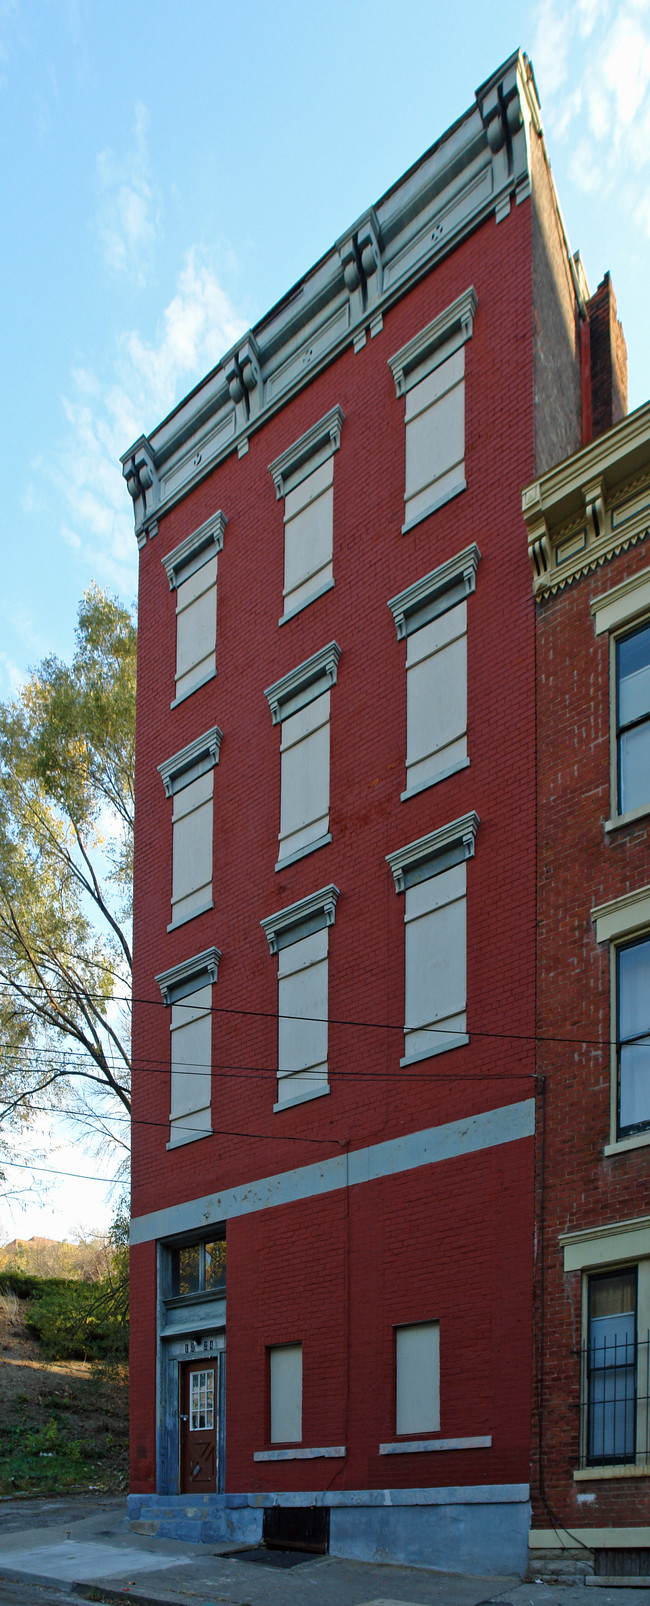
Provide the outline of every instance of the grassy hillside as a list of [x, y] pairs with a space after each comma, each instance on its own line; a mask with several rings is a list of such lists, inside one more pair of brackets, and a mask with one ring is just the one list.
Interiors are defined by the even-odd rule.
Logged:
[[106, 1337], [107, 1325], [97, 1307], [98, 1288], [58, 1280], [2, 1274], [0, 1280], [0, 1494], [52, 1494], [92, 1488], [114, 1493], [128, 1487], [128, 1369], [124, 1358], [125, 1338], [123, 1323], [117, 1346], [123, 1356], [112, 1354]]

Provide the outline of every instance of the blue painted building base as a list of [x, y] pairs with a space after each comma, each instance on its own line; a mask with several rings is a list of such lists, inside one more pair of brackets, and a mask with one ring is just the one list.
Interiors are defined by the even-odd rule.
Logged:
[[324, 1504], [330, 1507], [330, 1555], [348, 1559], [426, 1567], [444, 1571], [482, 1575], [526, 1574], [530, 1523], [529, 1489], [527, 1485], [482, 1486], [400, 1490], [359, 1490], [287, 1493], [230, 1493], [199, 1496], [130, 1494], [127, 1501], [131, 1530], [176, 1540], [200, 1543], [256, 1544], [261, 1540], [264, 1509], [275, 1506], [305, 1507]]

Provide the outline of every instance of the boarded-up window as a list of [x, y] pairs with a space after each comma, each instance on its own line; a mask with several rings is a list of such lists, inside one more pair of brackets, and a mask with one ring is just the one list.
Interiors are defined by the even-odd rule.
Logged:
[[404, 1326], [396, 1328], [396, 1433], [405, 1435], [437, 1432], [440, 1426], [439, 1349], [439, 1324], [435, 1321]]
[[212, 986], [205, 985], [171, 1005], [171, 1080], [170, 1147], [175, 1147], [209, 1134], [211, 1127], [211, 1023]]
[[290, 1344], [271, 1348], [269, 1352], [270, 1374], [270, 1406], [271, 1428], [270, 1437], [272, 1443], [296, 1443], [302, 1440], [302, 1344]]
[[214, 551], [190, 574], [184, 578], [182, 570], [177, 586], [176, 617], [177, 621], [176, 698], [182, 699], [216, 673], [217, 573], [217, 555]]
[[312, 702], [284, 720], [282, 725], [281, 760], [281, 815], [279, 839], [279, 862], [298, 855], [303, 850], [322, 841], [329, 831], [330, 694], [327, 690]]
[[464, 408], [464, 346], [457, 351], [409, 389], [406, 396], [406, 440], [405, 519], [407, 524], [417, 520], [465, 487], [464, 453], [465, 447]]
[[438, 874], [434, 873], [406, 888], [405, 896], [405, 1062], [439, 1053], [463, 1041], [466, 1030], [466, 866], [464, 861]]
[[465, 600], [415, 630], [407, 636], [407, 790], [417, 790], [443, 777], [459, 767], [467, 757], [467, 606]]
[[173, 802], [173, 865], [172, 888], [172, 924], [177, 925], [212, 906], [213, 769], [211, 769], [174, 793]]
[[328, 931], [325, 927], [280, 949], [278, 960], [279, 997], [278, 1052], [278, 1107], [305, 1098], [316, 1096], [327, 1089], [328, 1081], [327, 1057], [328, 1045]]
[[285, 536], [285, 561], [283, 599], [285, 616], [300, 609], [323, 591], [332, 581], [333, 483], [333, 461], [331, 457], [286, 494], [284, 506]]

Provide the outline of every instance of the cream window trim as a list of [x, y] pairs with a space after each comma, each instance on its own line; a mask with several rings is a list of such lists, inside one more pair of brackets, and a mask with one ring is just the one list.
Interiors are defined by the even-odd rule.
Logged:
[[648, 928], [650, 924], [650, 885], [626, 894], [617, 899], [592, 909], [591, 919], [595, 926], [597, 942], [615, 941], [620, 938], [629, 936]]
[[212, 556], [222, 550], [224, 533], [227, 520], [222, 510], [218, 510], [189, 536], [168, 554], [161, 559], [169, 581], [171, 592]]
[[342, 651], [334, 640], [265, 690], [264, 695], [269, 703], [274, 726], [298, 711], [337, 683], [337, 667]]
[[[650, 1144], [650, 1131], [628, 1137], [617, 1139], [613, 1136], [612, 1141], [603, 1150], [605, 1157], [612, 1157], [619, 1154], [646, 1147]], [[615, 1135], [615, 1119], [613, 1129]]]
[[563, 1250], [565, 1272], [582, 1271], [646, 1258], [650, 1258], [650, 1216], [642, 1217], [559, 1235], [559, 1242]]
[[632, 623], [650, 611], [650, 569], [646, 569], [627, 579], [609, 591], [592, 600], [590, 607], [593, 616], [596, 635], [610, 633]]
[[475, 590], [476, 576], [480, 553], [476, 543], [471, 545], [390, 600], [387, 605], [394, 619], [398, 639], [403, 639], [464, 599]]
[[647, 804], [613, 817], [605, 822], [604, 828], [607, 833], [612, 832], [633, 823], [650, 815], [650, 800]]
[[216, 725], [209, 731], [166, 760], [158, 768], [164, 787], [166, 796], [170, 797], [217, 765], [223, 733]]
[[650, 1465], [636, 1465], [629, 1463], [617, 1463], [612, 1465], [596, 1466], [589, 1468], [573, 1470], [573, 1482], [590, 1482], [596, 1480], [607, 1480], [625, 1478], [650, 1477]]
[[478, 302], [475, 288], [471, 286], [387, 361], [395, 383], [397, 397], [406, 394], [414, 385], [424, 378], [465, 343], [473, 334], [473, 321]]
[[337, 404], [304, 434], [282, 453], [268, 466], [274, 483], [278, 500], [285, 496], [338, 450], [340, 446], [342, 426], [345, 416], [341, 407]]

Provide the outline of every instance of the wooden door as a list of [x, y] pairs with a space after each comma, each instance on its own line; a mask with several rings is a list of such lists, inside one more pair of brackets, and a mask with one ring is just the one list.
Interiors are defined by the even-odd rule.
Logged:
[[212, 1356], [203, 1363], [201, 1357], [180, 1367], [180, 1438], [181, 1492], [216, 1493], [217, 1485], [218, 1402], [218, 1356]]

